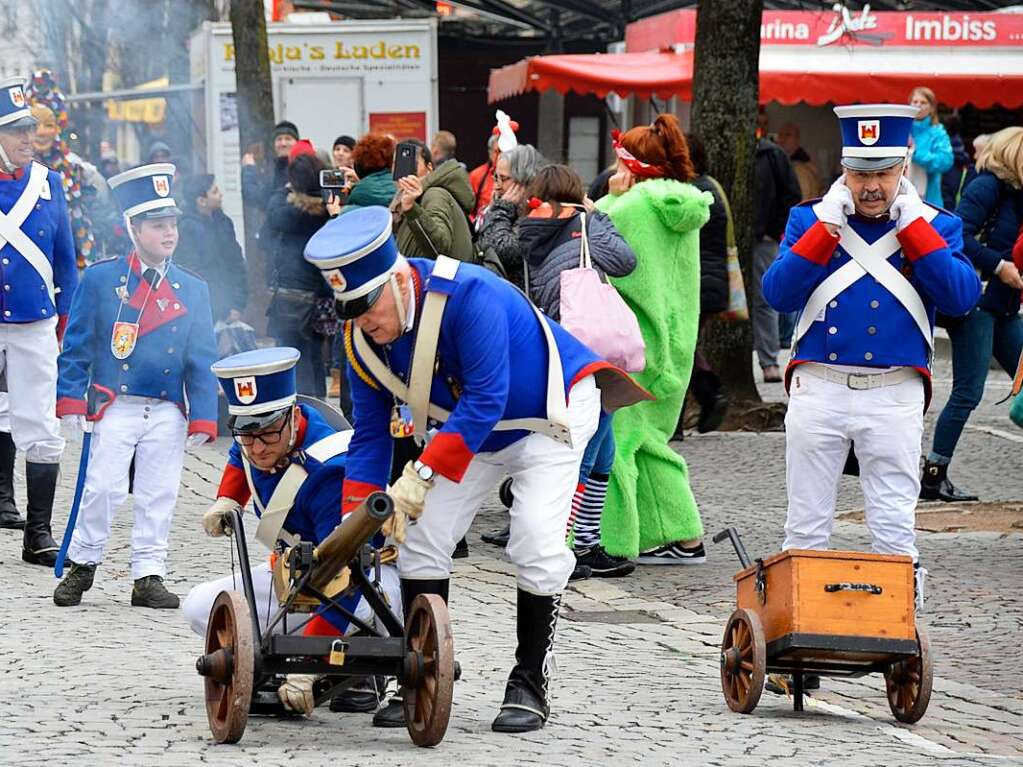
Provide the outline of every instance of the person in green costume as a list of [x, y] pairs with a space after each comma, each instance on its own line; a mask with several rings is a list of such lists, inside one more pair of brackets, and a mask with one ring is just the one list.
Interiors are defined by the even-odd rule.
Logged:
[[667, 445], [676, 427], [691, 374], [698, 330], [700, 281], [699, 230], [708, 219], [713, 197], [688, 183], [695, 175], [684, 136], [674, 115], [660, 115], [651, 126], [638, 126], [615, 138], [618, 166], [609, 183], [609, 195], [598, 201], [596, 207], [607, 214], [637, 256], [637, 268], [628, 276], [611, 280], [638, 319], [646, 347], [646, 367], [634, 378], [657, 398], [617, 412], [613, 421], [617, 452], [601, 524], [601, 542], [609, 554], [633, 558], [644, 564], [692, 564], [704, 562], [703, 529], [684, 459]]

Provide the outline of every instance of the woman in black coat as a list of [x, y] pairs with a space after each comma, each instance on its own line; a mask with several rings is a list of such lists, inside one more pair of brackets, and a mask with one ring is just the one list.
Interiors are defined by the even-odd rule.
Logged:
[[[728, 214], [719, 186], [706, 175], [707, 157], [702, 140], [695, 134], [687, 134], [691, 160], [697, 175], [690, 183], [702, 190], [710, 192], [714, 198], [708, 221], [699, 231], [701, 276], [699, 325], [702, 332], [707, 319], [728, 309], [729, 290], [727, 268], [727, 240]], [[701, 344], [698, 344], [694, 359], [694, 367], [690, 382], [689, 390], [701, 408], [697, 429], [700, 434], [717, 429], [723, 420], [729, 403], [720, 381], [702, 352]], [[682, 416], [676, 434], [681, 439], [682, 431]]]
[[268, 204], [265, 230], [270, 239], [268, 250], [272, 259], [271, 303], [268, 312], [268, 330], [275, 338], [277, 344], [297, 348], [302, 354], [297, 371], [297, 388], [300, 393], [322, 398], [326, 397], [326, 371], [323, 358], [323, 337], [314, 332], [312, 325], [317, 299], [330, 295], [318, 269], [305, 260], [303, 253], [308, 239], [328, 221], [329, 217], [320, 193], [319, 171], [326, 167], [314, 154], [300, 154], [292, 160], [288, 170], [289, 185], [272, 193]]

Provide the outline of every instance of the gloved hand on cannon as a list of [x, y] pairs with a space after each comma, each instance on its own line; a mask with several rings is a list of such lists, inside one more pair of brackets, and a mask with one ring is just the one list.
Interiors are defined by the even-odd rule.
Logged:
[[406, 465], [401, 475], [388, 491], [394, 503], [394, 515], [385, 522], [381, 529], [385, 536], [390, 536], [397, 544], [404, 543], [406, 536], [408, 520], [417, 520], [422, 514], [425, 504], [426, 494], [434, 485], [434, 470], [418, 462], [409, 462]]

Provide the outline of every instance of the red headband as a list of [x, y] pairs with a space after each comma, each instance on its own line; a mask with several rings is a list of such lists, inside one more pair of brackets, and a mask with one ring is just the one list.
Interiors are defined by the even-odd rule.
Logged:
[[645, 178], [659, 178], [664, 177], [668, 174], [664, 169], [650, 164], [637, 158], [628, 151], [621, 143], [621, 132], [615, 128], [611, 134], [614, 150], [617, 156], [633, 175]]

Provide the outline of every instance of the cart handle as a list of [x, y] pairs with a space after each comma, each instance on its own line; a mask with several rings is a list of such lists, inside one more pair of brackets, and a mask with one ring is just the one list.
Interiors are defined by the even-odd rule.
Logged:
[[735, 527], [729, 527], [712, 536], [714, 543], [719, 543], [725, 540], [726, 538], [730, 540], [733, 546], [743, 568], [747, 568], [753, 564], [747, 552]]
[[824, 587], [825, 592], [831, 593], [841, 591], [854, 591], [863, 592], [876, 595], [880, 595], [883, 591], [881, 587], [873, 584], [863, 583], [853, 583], [844, 582], [827, 584]]

